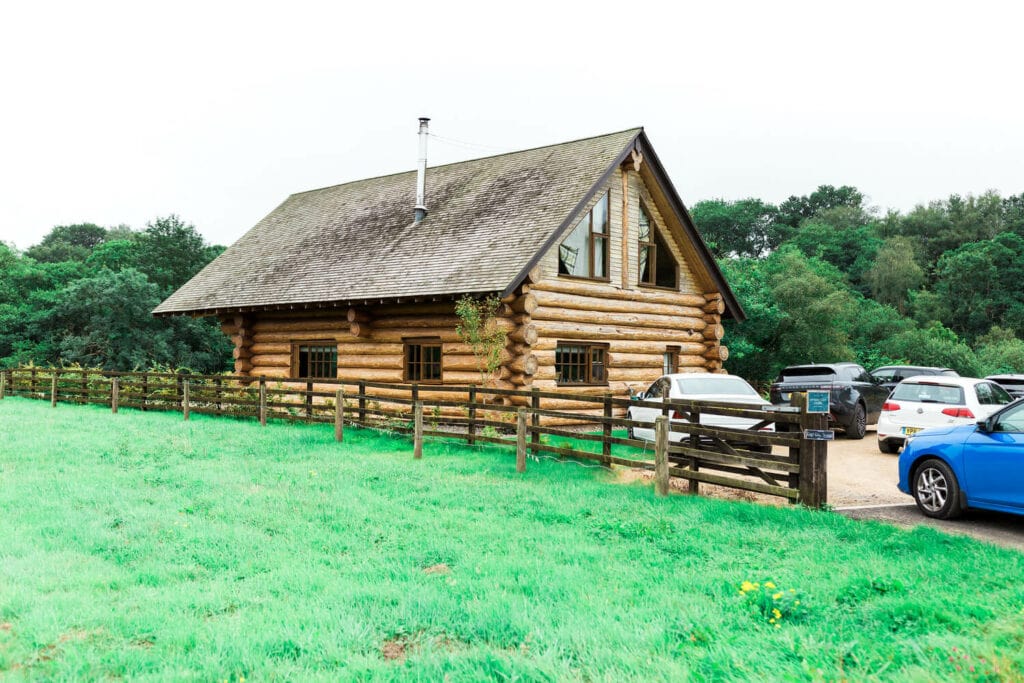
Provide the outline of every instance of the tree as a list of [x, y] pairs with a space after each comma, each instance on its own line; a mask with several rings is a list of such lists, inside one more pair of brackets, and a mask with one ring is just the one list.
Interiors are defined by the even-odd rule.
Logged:
[[898, 236], [887, 239], [876, 253], [874, 262], [870, 268], [864, 272], [864, 279], [876, 301], [895, 307], [903, 316], [908, 312], [908, 293], [920, 287], [925, 278], [923, 269], [917, 264], [913, 257], [913, 245], [907, 237]]
[[185, 224], [176, 214], [157, 219], [149, 224], [145, 230], [137, 234], [135, 267], [147, 275], [149, 280], [158, 286], [162, 296], [166, 296], [193, 276], [215, 257], [224, 248], [207, 246], [203, 238], [191, 224]]
[[698, 202], [691, 207], [691, 213], [696, 227], [717, 257], [756, 257], [763, 256], [777, 247], [781, 237], [775, 220], [779, 211], [772, 205], [757, 199], [750, 198], [734, 201], [720, 199]]
[[977, 352], [980, 375], [999, 374], [1014, 374], [1024, 372], [1024, 341], [1016, 337], [1012, 332], [994, 325], [989, 332], [978, 339]]
[[494, 375], [501, 366], [501, 352], [505, 348], [508, 332], [497, 324], [498, 310], [501, 302], [497, 296], [479, 299], [466, 294], [455, 303], [455, 312], [459, 319], [455, 331], [465, 343], [469, 345], [477, 361], [481, 377], [481, 384], [486, 384]]
[[842, 206], [857, 208], [862, 208], [864, 197], [862, 193], [854, 187], [845, 185], [838, 188], [831, 185], [822, 185], [809, 195], [801, 196], [793, 195], [779, 205], [778, 223], [793, 229], [797, 228], [803, 220], [810, 218], [821, 211]]
[[33, 246], [26, 250], [26, 255], [40, 262], [54, 263], [69, 261], [85, 261], [92, 250], [107, 239], [107, 232], [105, 228], [91, 223], [85, 223], [65, 226], [56, 226], [47, 234], [39, 244]]
[[788, 242], [801, 250], [806, 256], [830, 263], [847, 276], [856, 287], [860, 285], [865, 271], [870, 267], [883, 241], [876, 232], [871, 214], [859, 207], [839, 206], [818, 211], [815, 215], [801, 222], [800, 228]]

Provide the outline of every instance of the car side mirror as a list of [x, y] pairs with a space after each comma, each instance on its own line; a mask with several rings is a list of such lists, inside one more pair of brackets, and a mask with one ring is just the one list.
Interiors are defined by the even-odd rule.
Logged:
[[640, 392], [635, 393], [633, 397], [635, 400], [639, 400], [640, 401], [645, 400], [646, 396], [646, 392], [642, 391], [638, 391]]
[[977, 427], [982, 431], [986, 433], [991, 433], [994, 427], [993, 422], [991, 417], [986, 419], [977, 421]]

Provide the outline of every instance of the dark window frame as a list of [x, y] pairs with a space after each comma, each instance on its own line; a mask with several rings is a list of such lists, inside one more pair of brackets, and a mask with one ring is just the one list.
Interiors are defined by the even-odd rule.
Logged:
[[[307, 341], [292, 341], [291, 346], [291, 376], [298, 378], [321, 379], [338, 379], [338, 343], [330, 340], [309, 340]], [[328, 353], [328, 358], [320, 357], [311, 358], [309, 354], [323, 354]], [[302, 368], [304, 363], [308, 371], [303, 375]], [[331, 374], [314, 374], [314, 371], [325, 372]], [[302, 359], [305, 353], [306, 358]]]
[[[680, 267], [675, 256], [668, 247], [664, 237], [660, 235], [660, 229], [642, 200], [641, 200], [637, 231], [637, 269], [638, 285], [642, 287], [672, 291], [677, 291], [679, 287]], [[657, 270], [658, 251], [659, 247], [658, 238], [664, 243], [664, 248], [674, 265], [673, 282], [671, 286], [657, 284], [658, 277]], [[641, 263], [641, 254], [644, 249], [648, 249], [648, 256], [647, 261], [650, 280], [642, 280]], [[641, 239], [639, 221], [646, 215], [649, 229], [647, 241]]]
[[[609, 354], [609, 344], [564, 340], [560, 340], [556, 342], [555, 357], [556, 382], [558, 386], [608, 386]], [[560, 355], [572, 353], [566, 347], [579, 348], [583, 350], [574, 352], [582, 355], [582, 360], [569, 363], [564, 361], [560, 362]], [[581, 369], [582, 381], [564, 379], [565, 371], [571, 368]], [[601, 359], [600, 363], [595, 363], [595, 352], [599, 353]], [[600, 372], [595, 372], [595, 367], [600, 367]], [[597, 374], [604, 375], [595, 380]]]
[[[558, 273], [559, 277], [606, 282], [611, 282], [610, 246], [611, 242], [611, 214], [610, 191], [606, 191], [576, 223], [572, 229], [559, 244], [559, 251], [567, 239], [578, 229], [584, 220], [589, 220], [590, 227], [587, 237], [587, 248], [589, 252], [588, 275], [579, 275], [563, 272], [561, 254], [558, 255], [559, 263]], [[603, 253], [604, 275], [595, 275], [595, 244], [599, 239], [603, 245]], [[594, 212], [595, 208], [602, 202], [605, 206], [605, 219], [604, 232], [595, 231]]]
[[681, 351], [681, 346], [667, 346], [663, 356], [663, 374], [677, 374], [679, 371], [679, 359]]
[[[443, 343], [440, 337], [403, 338], [403, 355], [402, 364], [404, 381], [422, 384], [443, 384]], [[424, 357], [425, 350], [436, 350], [437, 361]], [[436, 368], [436, 377], [431, 373], [425, 378], [431, 368]]]

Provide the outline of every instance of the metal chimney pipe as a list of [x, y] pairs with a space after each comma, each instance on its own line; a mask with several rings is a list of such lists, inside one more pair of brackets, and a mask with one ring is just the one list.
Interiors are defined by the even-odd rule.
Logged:
[[416, 205], [414, 212], [414, 223], [419, 223], [427, 216], [427, 209], [425, 203], [425, 181], [427, 153], [428, 123], [430, 119], [426, 117], [419, 117], [419, 155], [417, 175]]

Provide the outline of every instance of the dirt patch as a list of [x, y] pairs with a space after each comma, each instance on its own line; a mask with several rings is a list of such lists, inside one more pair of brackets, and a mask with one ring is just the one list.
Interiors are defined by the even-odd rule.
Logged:
[[[896, 488], [898, 477], [898, 456], [881, 453], [877, 446], [877, 438], [874, 428], [870, 428], [863, 440], [852, 440], [839, 437], [828, 444], [828, 474], [827, 503], [834, 507], [843, 507], [908, 503], [912, 500]], [[700, 495], [731, 500], [740, 500], [775, 505], [786, 505], [786, 500], [779, 497], [702, 483], [699, 487]], [[653, 471], [638, 469], [616, 469], [619, 481], [624, 483], [653, 479]], [[670, 489], [675, 492], [689, 492], [688, 482], [673, 477], [670, 481]]]
[[408, 653], [411, 649], [411, 644], [405, 636], [399, 636], [385, 641], [382, 646], [381, 653], [382, 658], [388, 661], [403, 662], [406, 658]]
[[13, 628], [13, 624], [9, 622], [0, 622], [0, 631], [5, 632], [10, 632]]
[[429, 575], [436, 574], [445, 575], [450, 574], [452, 570], [447, 564], [443, 563], [439, 563], [425, 568], [423, 570], [424, 573]]

